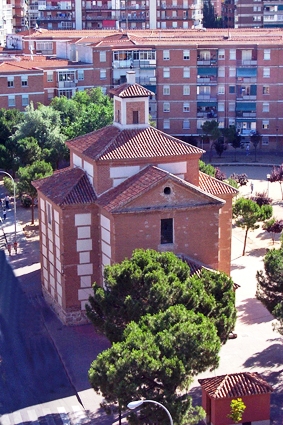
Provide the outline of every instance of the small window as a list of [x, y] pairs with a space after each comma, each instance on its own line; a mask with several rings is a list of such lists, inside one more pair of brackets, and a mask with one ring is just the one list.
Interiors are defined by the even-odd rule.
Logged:
[[218, 86], [218, 94], [224, 94], [225, 92], [225, 87], [223, 86]]
[[170, 112], [170, 103], [168, 102], [164, 102], [163, 105], [163, 112]]
[[168, 50], [163, 50], [163, 60], [170, 60], [170, 51]]
[[171, 218], [167, 219], [161, 219], [161, 244], [172, 244], [173, 242], [173, 219]]
[[100, 57], [100, 62], [106, 62], [106, 51], [100, 51], [99, 55]]
[[234, 94], [235, 92], [235, 86], [229, 86], [229, 94]]
[[190, 95], [190, 86], [188, 85], [184, 85], [183, 88], [183, 95]]
[[190, 78], [190, 68], [188, 67], [184, 67], [183, 70], [183, 78]]
[[266, 95], [270, 93], [270, 89], [269, 86], [263, 86], [263, 94]]
[[170, 129], [170, 120], [168, 119], [164, 119], [163, 122], [163, 129], [166, 130], [166, 129]]
[[51, 71], [47, 71], [47, 82], [53, 82], [53, 72]]
[[170, 95], [170, 86], [168, 85], [164, 85], [163, 88], [163, 95]]
[[267, 136], [263, 136], [262, 139], [262, 146], [266, 146], [269, 145], [269, 137]]
[[218, 111], [223, 112], [224, 112], [224, 102], [219, 102], [218, 105]]
[[106, 79], [106, 69], [100, 69], [100, 79]]
[[84, 70], [80, 70], [79, 68], [78, 73], [78, 79], [79, 81], [83, 81], [84, 79]]
[[22, 95], [22, 106], [27, 106], [29, 103], [29, 96], [27, 95]]
[[230, 55], [230, 60], [236, 60], [236, 49], [230, 49], [230, 53], [229, 51]]
[[28, 78], [25, 74], [25, 76], [22, 76], [21, 79], [21, 83], [22, 87], [24, 87], [28, 86]]
[[52, 223], [52, 213], [51, 204], [47, 203], [47, 221], [50, 226]]
[[269, 120], [264, 120], [262, 123], [262, 128], [265, 129], [269, 129]]
[[8, 77], [7, 84], [9, 88], [14, 87], [14, 77]]
[[235, 77], [236, 75], [236, 68], [234, 67], [229, 67], [229, 77]]
[[235, 110], [235, 102], [229, 102], [229, 112], [234, 112]]
[[8, 96], [8, 107], [15, 107], [15, 96], [11, 95], [13, 96]]
[[269, 112], [269, 103], [263, 103], [263, 107], [262, 111], [265, 112]]
[[170, 68], [166, 68], [168, 67], [164, 68], [163, 69], [163, 78], [170, 78]]
[[188, 102], [184, 102], [183, 105], [183, 112], [190, 112], [190, 103]]
[[183, 120], [183, 129], [190, 129], [190, 121], [188, 119], [184, 119], [186, 120]]
[[218, 77], [225, 77], [225, 68], [223, 67], [219, 67], [218, 70]]
[[171, 188], [169, 187], [165, 187], [164, 190], [164, 194], [166, 195], [170, 195], [171, 193]]
[[133, 111], [133, 124], [138, 124], [139, 122], [139, 118], [138, 111]]
[[221, 60], [225, 59], [225, 53], [224, 49], [219, 49], [218, 54], [218, 59], [222, 59]]
[[263, 68], [263, 77], [266, 78], [270, 78], [270, 68], [265, 68], [267, 67]]
[[184, 50], [183, 53], [183, 59], [185, 60], [189, 60], [190, 58], [190, 50]]
[[270, 49], [264, 49], [264, 60], [270, 60], [271, 53]]

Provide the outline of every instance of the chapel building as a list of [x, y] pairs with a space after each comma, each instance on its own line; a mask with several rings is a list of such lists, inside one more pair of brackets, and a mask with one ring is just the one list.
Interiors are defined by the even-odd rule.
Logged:
[[139, 248], [173, 252], [189, 262], [195, 263], [230, 274], [232, 212], [232, 200], [238, 191], [229, 185], [199, 171], [199, 160], [205, 151], [169, 135], [149, 125], [148, 102], [152, 92], [133, 81], [136, 73], [129, 71], [127, 82], [111, 92], [114, 97], [114, 120], [112, 125], [76, 138], [67, 142], [70, 152], [70, 167], [57, 171], [52, 176], [33, 182], [38, 191], [40, 227], [40, 240], [42, 284], [45, 297], [55, 310], [64, 324], [75, 324], [85, 322], [85, 307], [94, 282], [103, 286], [104, 268], [131, 256], [134, 249]]

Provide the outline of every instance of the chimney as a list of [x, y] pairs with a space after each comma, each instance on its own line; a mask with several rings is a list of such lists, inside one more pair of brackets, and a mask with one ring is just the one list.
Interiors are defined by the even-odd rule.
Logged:
[[135, 71], [127, 71], [126, 77], [127, 79], [127, 83], [132, 85], [135, 84], [136, 80], [135, 82], [136, 78], [136, 74]]

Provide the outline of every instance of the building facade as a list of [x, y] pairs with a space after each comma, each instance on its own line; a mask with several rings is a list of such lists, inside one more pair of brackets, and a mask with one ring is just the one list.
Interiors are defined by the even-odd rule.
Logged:
[[173, 252], [183, 258], [216, 270], [230, 273], [232, 207], [232, 199], [237, 192], [234, 188], [198, 171], [198, 162], [204, 150], [183, 142], [150, 126], [148, 110], [150, 91], [135, 83], [126, 83], [112, 91], [114, 98], [114, 120], [112, 125], [67, 142], [70, 151], [71, 167], [56, 172], [50, 177], [33, 183], [38, 190], [39, 206], [42, 276], [43, 289], [47, 299], [53, 306], [64, 323], [74, 323], [85, 320], [84, 314], [85, 306], [92, 291], [93, 281], [103, 286], [103, 274], [105, 266], [113, 264], [131, 256], [134, 249], [139, 248]]
[[[127, 71], [135, 70], [138, 82], [153, 92], [150, 102], [150, 112], [159, 129], [184, 140], [196, 139], [195, 143], [202, 143], [202, 124], [208, 120], [217, 120], [221, 129], [234, 125], [246, 141], [256, 130], [261, 136], [261, 148], [268, 150], [282, 150], [283, 120], [280, 113], [283, 96], [283, 78], [282, 31], [278, 29], [224, 29], [200, 31], [195, 30], [179, 31], [144, 31], [122, 32], [118, 31], [86, 32], [75, 31], [73, 35], [56, 32], [35, 33], [22, 39], [23, 51], [28, 53], [31, 43], [34, 52], [47, 52], [63, 59], [69, 59], [79, 64], [85, 62], [93, 69], [92, 86], [101, 86], [105, 93], [125, 81]], [[81, 88], [85, 85], [81, 81]]]

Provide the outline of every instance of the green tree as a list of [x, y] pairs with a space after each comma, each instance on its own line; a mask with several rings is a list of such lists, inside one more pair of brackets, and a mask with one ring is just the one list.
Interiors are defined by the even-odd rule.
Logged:
[[13, 135], [15, 131], [17, 126], [22, 120], [24, 116], [24, 114], [18, 110], [16, 109], [7, 109], [1, 108], [0, 111], [0, 145], [5, 145], [5, 144], [9, 137]]
[[276, 220], [274, 217], [264, 223], [263, 226], [263, 230], [266, 230], [267, 232], [272, 234], [272, 239], [274, 245], [275, 239], [275, 234], [279, 234], [282, 233], [283, 227], [283, 220]]
[[212, 0], [205, 0], [203, 3], [203, 26], [206, 28], [216, 28], [217, 26], [217, 19], [214, 7], [211, 1]]
[[[103, 395], [108, 403], [117, 402], [120, 411], [124, 410], [129, 402], [135, 399], [149, 398], [160, 402], [168, 408], [174, 419], [175, 423], [186, 424], [192, 420], [197, 423], [196, 418], [191, 418], [192, 408], [191, 399], [186, 395], [181, 395], [180, 390], [187, 389], [192, 376], [208, 369], [215, 369], [218, 365], [219, 359], [220, 341], [213, 323], [201, 314], [188, 311], [183, 305], [177, 305], [153, 315], [148, 314], [140, 319], [139, 323], [131, 322], [125, 329], [122, 341], [114, 344], [111, 348], [101, 353], [91, 365], [89, 372], [89, 377], [91, 384], [95, 390]], [[145, 404], [141, 411], [139, 422], [135, 414], [131, 415], [135, 423], [142, 423], [161, 422], [166, 420], [163, 409], [154, 409]]]
[[215, 176], [215, 174], [216, 170], [214, 166], [210, 164], [206, 164], [204, 161], [200, 160], [199, 161], [199, 169], [200, 171], [213, 177]]
[[245, 229], [244, 246], [242, 255], [245, 255], [246, 244], [248, 232], [250, 230], [254, 230], [259, 228], [259, 222], [261, 222], [271, 218], [272, 214], [272, 206], [268, 205], [262, 205], [261, 207], [255, 202], [250, 199], [243, 198], [239, 198], [233, 206], [233, 216], [235, 219], [235, 225], [244, 229]]
[[219, 336], [223, 343], [227, 340], [229, 333], [234, 327], [236, 314], [235, 309], [235, 295], [233, 289], [233, 282], [227, 275], [203, 270], [200, 276], [190, 276], [189, 266], [170, 252], [160, 253], [153, 250], [142, 250], [136, 249], [133, 254], [131, 259], [126, 259], [120, 263], [105, 268], [105, 289], [95, 284], [93, 285], [94, 295], [89, 297], [89, 302], [86, 306], [87, 315], [97, 329], [104, 334], [112, 342], [121, 341], [124, 329], [132, 321], [138, 322], [142, 316], [148, 313], [153, 314], [157, 311], [164, 311], [172, 305], [182, 304], [189, 310], [209, 316], [211, 321], [215, 324]]
[[257, 160], [257, 148], [260, 143], [261, 139], [261, 136], [259, 132], [257, 131], [256, 131], [252, 133], [250, 137], [250, 140], [253, 145], [255, 149], [255, 163]]
[[227, 416], [233, 420], [233, 422], [237, 423], [242, 421], [242, 416], [246, 408], [246, 406], [241, 398], [237, 398], [237, 399], [232, 400], [230, 405], [231, 411], [229, 415]]
[[241, 136], [237, 131], [235, 126], [231, 126], [227, 128], [224, 128], [223, 130], [223, 134], [228, 144], [230, 144], [234, 149], [234, 153], [235, 153], [234, 157], [235, 163], [236, 161], [236, 152], [241, 146]]
[[25, 194], [29, 195], [31, 198], [31, 204], [32, 218], [31, 223], [34, 224], [34, 201], [37, 196], [37, 192], [35, 188], [32, 184], [32, 181], [40, 179], [48, 176], [52, 174], [53, 170], [51, 164], [47, 163], [44, 161], [36, 161], [32, 164], [24, 167], [19, 167], [18, 173], [19, 181], [17, 185], [18, 191], [20, 195]]
[[42, 150], [42, 160], [52, 160], [53, 168], [58, 168], [59, 161], [68, 157], [68, 150], [65, 144], [66, 137], [61, 132], [61, 126], [60, 113], [47, 106], [39, 104], [37, 109], [35, 109], [32, 103], [26, 108], [26, 110], [23, 121], [19, 124], [15, 134], [11, 137], [14, 142], [31, 137], [37, 140], [39, 146]]
[[267, 252], [264, 258], [264, 271], [258, 271], [256, 276], [257, 278], [257, 289], [256, 296], [268, 310], [280, 323], [275, 327], [283, 336], [283, 310], [282, 306], [283, 296], [283, 249], [282, 245], [280, 249], [272, 249]]
[[209, 154], [210, 156], [210, 160], [211, 162], [212, 152], [212, 151], [215, 141], [221, 137], [223, 135], [222, 134], [218, 126], [219, 126], [218, 122], [214, 120], [210, 121], [205, 121], [203, 125], [201, 127], [205, 135], [205, 136], [209, 137], [210, 143], [210, 150]]

